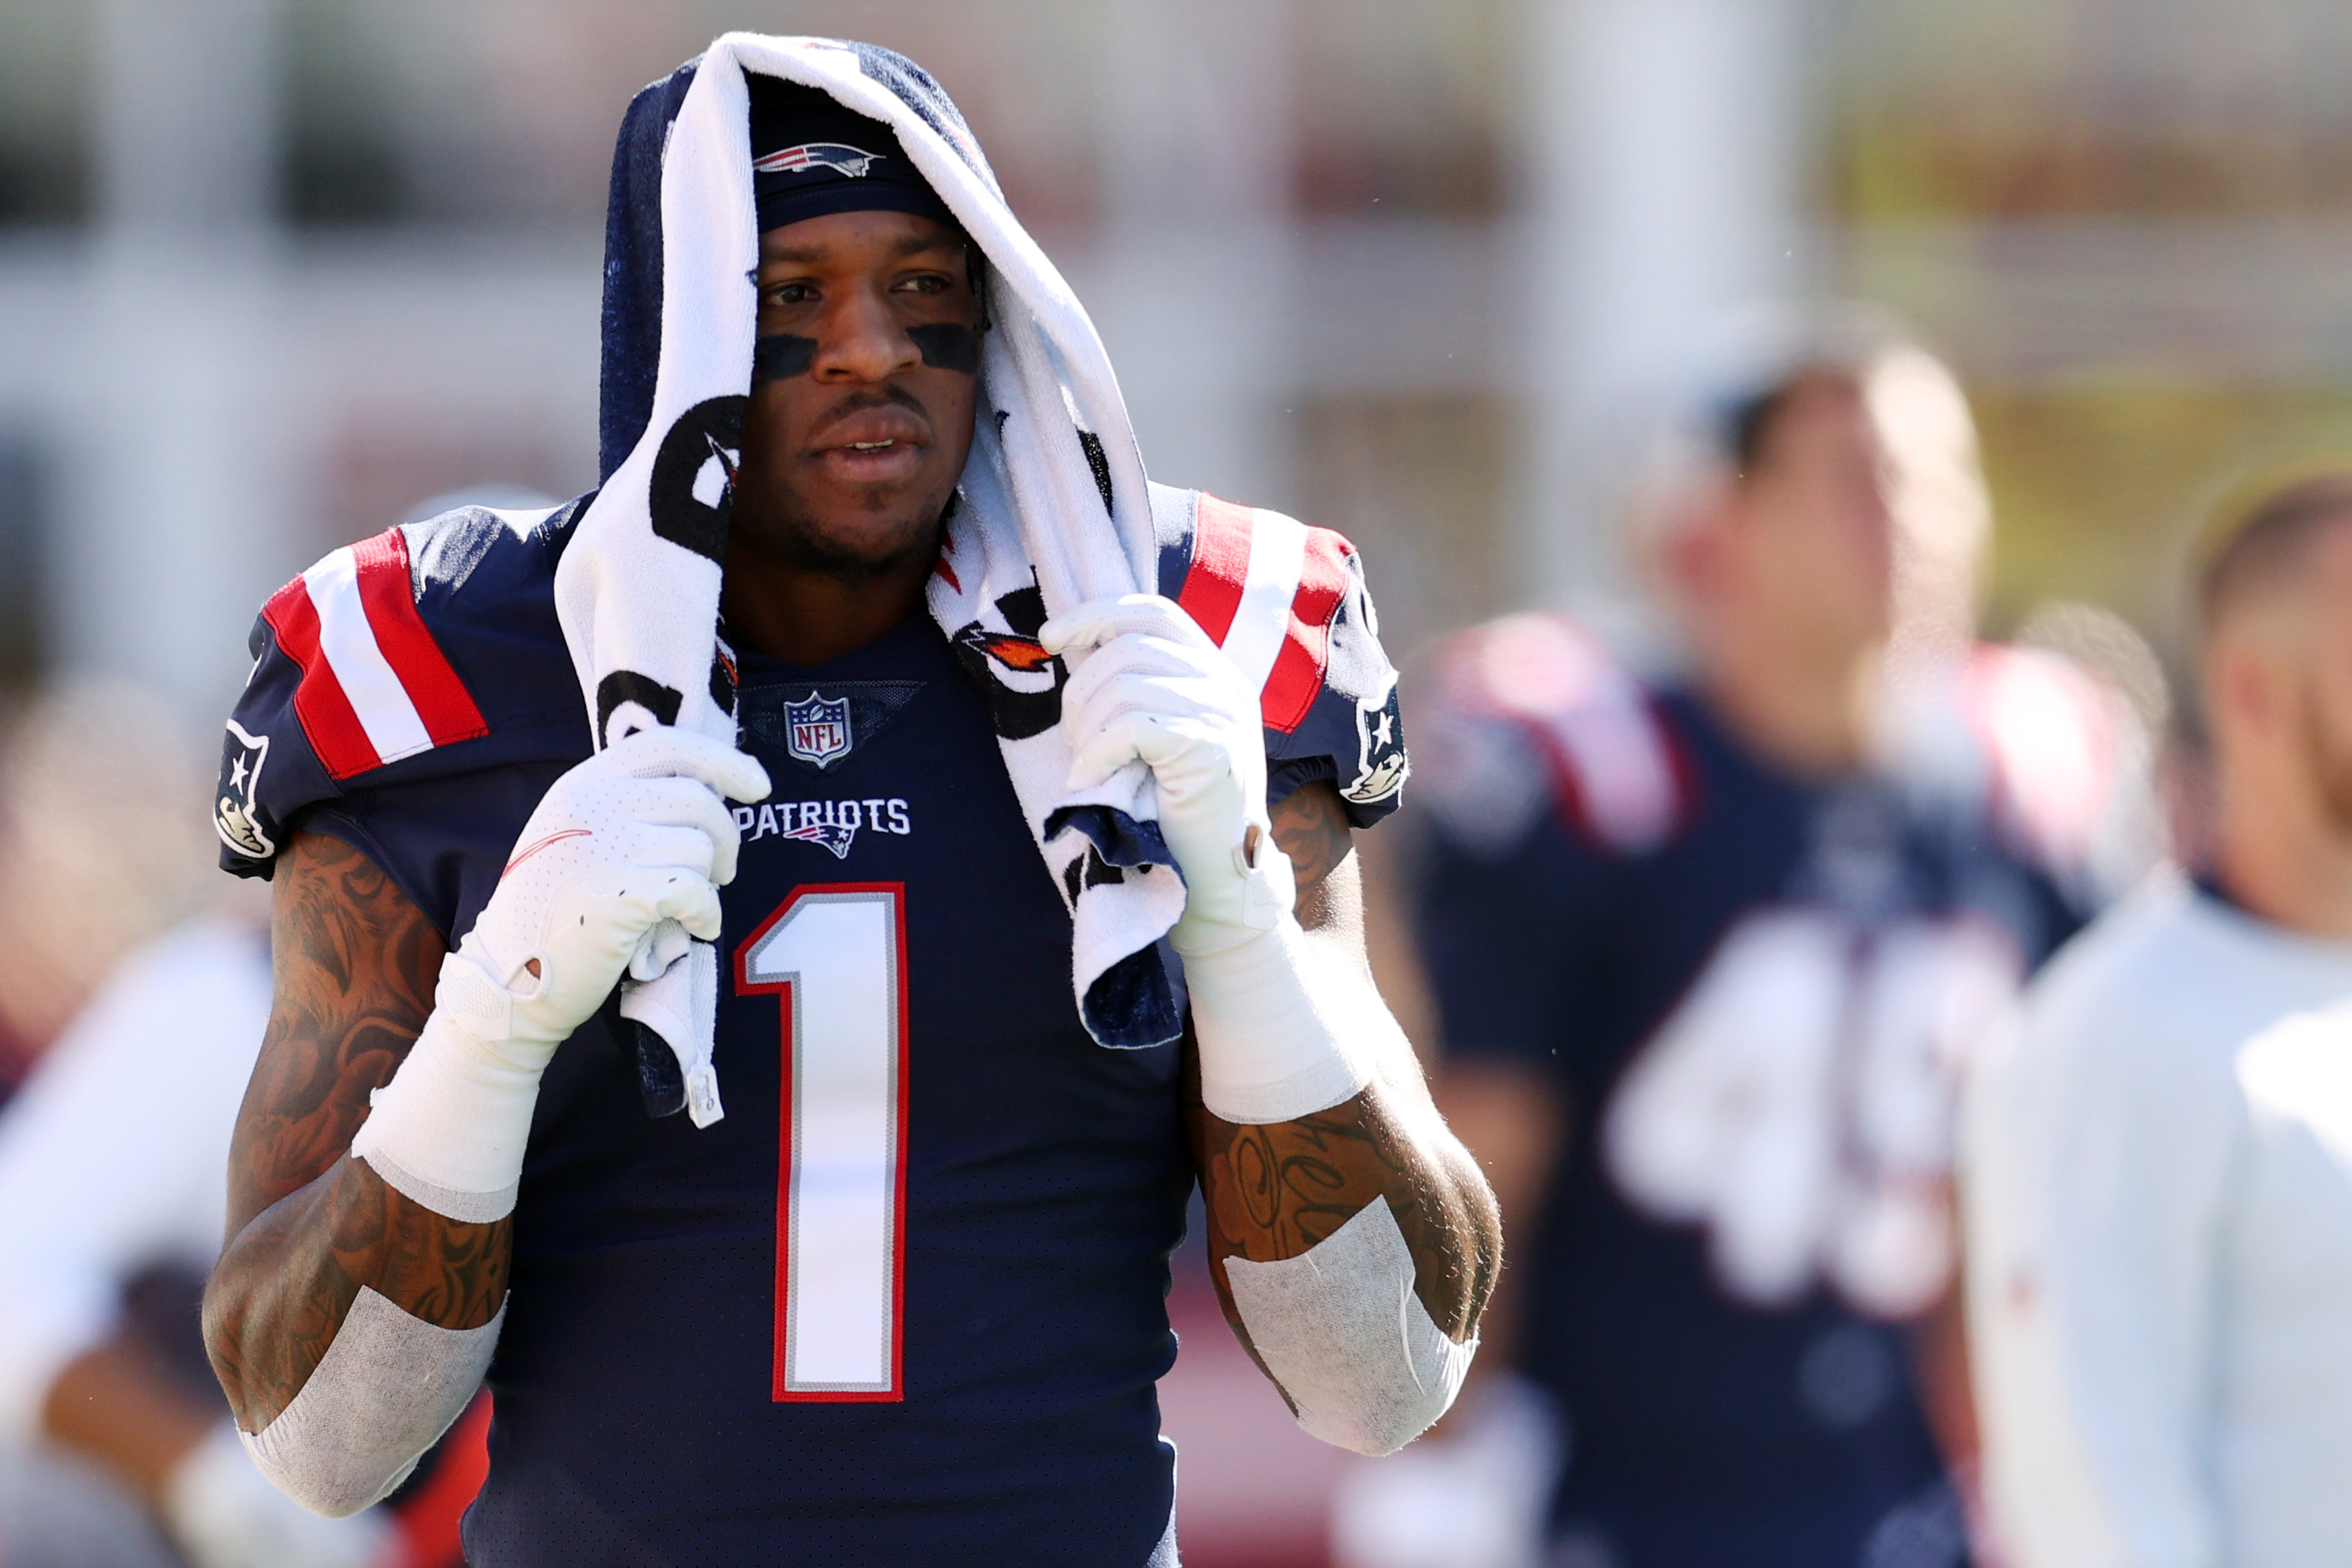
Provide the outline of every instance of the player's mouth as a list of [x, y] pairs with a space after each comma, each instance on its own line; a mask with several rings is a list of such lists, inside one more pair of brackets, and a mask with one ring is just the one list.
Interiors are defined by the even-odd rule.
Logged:
[[839, 423], [812, 451], [812, 456], [827, 476], [847, 482], [867, 483], [908, 478], [920, 467], [929, 448], [927, 434], [909, 412], [896, 407], [863, 411]]

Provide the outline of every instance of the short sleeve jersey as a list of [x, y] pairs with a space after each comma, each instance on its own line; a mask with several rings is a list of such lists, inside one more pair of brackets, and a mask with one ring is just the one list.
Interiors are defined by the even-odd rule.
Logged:
[[[742, 655], [734, 695], [742, 743], [771, 773], [772, 797], [738, 810], [742, 862], [724, 898], [717, 1068], [726, 1116], [709, 1128], [648, 1115], [633, 1036], [608, 1006], [556, 1052], [536, 1109], [516, 1213], [512, 1294], [490, 1381], [497, 1400], [489, 1479], [465, 1528], [476, 1568], [791, 1562], [1128, 1564], [1172, 1562], [1173, 1450], [1160, 1438], [1154, 1385], [1175, 1354], [1162, 1300], [1193, 1174], [1181, 1124], [1179, 1047], [1106, 1049], [1084, 1031], [1073, 998], [1068, 907], [1031, 838], [1001, 759], [985, 667], [923, 616], [818, 669]], [[231, 868], [262, 873], [295, 830], [331, 834], [363, 850], [450, 936], [471, 925], [547, 784], [589, 753], [591, 731], [552, 606], [551, 582], [574, 507], [538, 519], [466, 510], [340, 551], [269, 602], [256, 633], [258, 664], [227, 732], [218, 822]], [[1295, 639], [1318, 650], [1286, 728], [1268, 727], [1277, 793], [1319, 776], [1340, 786], [1360, 825], [1392, 810], [1402, 759], [1368, 781], [1359, 713], [1393, 715], [1393, 675], [1372, 640], [1352, 552], [1335, 534], [1314, 536], [1346, 581]], [[1171, 597], [1212, 592], [1249, 545], [1187, 506], [1162, 541]]]
[[1554, 1508], [1557, 1529], [1613, 1564], [1853, 1564], [1878, 1532], [1912, 1531], [1949, 1549], [1919, 1563], [1964, 1561], [1966, 1542], [1914, 1388], [1902, 1322], [1942, 1295], [1953, 1260], [1945, 1207], [1958, 1060], [1997, 1021], [2021, 975], [2079, 921], [2055, 881], [2001, 839], [1985, 816], [1880, 778], [1804, 783], [1759, 760], [1689, 689], [1645, 687], [1569, 623], [1528, 616], [1471, 633], [1449, 650], [1441, 699], [1422, 715], [1424, 817], [1415, 839], [1414, 916], [1450, 1058], [1517, 1064], [1557, 1089], [1570, 1123], [1539, 1215], [1515, 1218], [1523, 1367], [1562, 1402], [1573, 1446]]

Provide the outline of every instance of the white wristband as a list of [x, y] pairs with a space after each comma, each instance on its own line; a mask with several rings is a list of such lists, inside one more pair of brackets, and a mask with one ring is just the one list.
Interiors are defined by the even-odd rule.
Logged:
[[1199, 1047], [1203, 1103], [1213, 1115], [1235, 1124], [1265, 1124], [1293, 1120], [1352, 1100], [1372, 1081], [1372, 1050], [1379, 1037], [1397, 1030], [1367, 977], [1340, 973], [1286, 913], [1270, 928], [1233, 945], [1182, 956]]
[[517, 1068], [437, 1007], [393, 1079], [372, 1095], [372, 1112], [352, 1142], [352, 1156], [365, 1160], [388, 1184], [426, 1208], [459, 1222], [489, 1223], [512, 1212], [541, 1078], [539, 1069]]

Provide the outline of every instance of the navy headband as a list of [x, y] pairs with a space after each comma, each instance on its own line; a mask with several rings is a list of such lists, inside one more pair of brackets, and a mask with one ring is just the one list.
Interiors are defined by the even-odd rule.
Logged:
[[913, 166], [889, 126], [848, 109], [820, 89], [759, 74], [749, 74], [750, 129], [758, 226], [762, 232], [814, 217], [848, 211], [889, 210], [926, 216], [952, 228], [961, 226], [931, 186]]

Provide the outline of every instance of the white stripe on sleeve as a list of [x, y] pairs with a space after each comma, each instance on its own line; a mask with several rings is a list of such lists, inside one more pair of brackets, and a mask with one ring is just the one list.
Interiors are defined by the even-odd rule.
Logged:
[[1284, 515], [1262, 510], [1253, 510], [1250, 553], [1243, 595], [1222, 647], [1255, 689], [1262, 689], [1282, 648], [1305, 565], [1306, 525]]
[[354, 552], [348, 546], [335, 550], [304, 574], [305, 587], [319, 617], [320, 648], [383, 764], [431, 749], [432, 738], [399, 679], [379, 647], [360, 596]]

